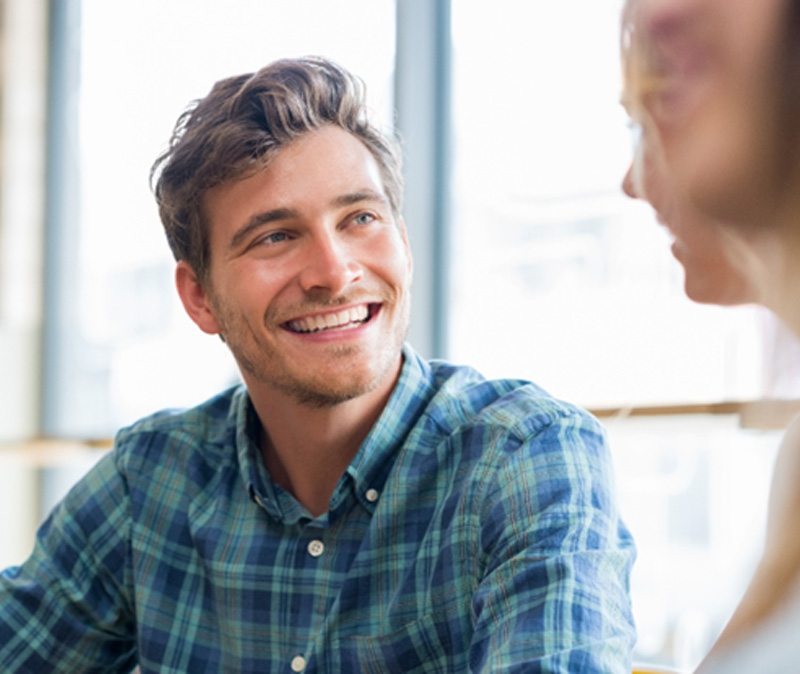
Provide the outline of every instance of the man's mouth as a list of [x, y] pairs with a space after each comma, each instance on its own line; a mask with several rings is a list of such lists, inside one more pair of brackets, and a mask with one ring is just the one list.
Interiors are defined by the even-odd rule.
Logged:
[[337, 311], [294, 319], [283, 324], [286, 329], [292, 332], [304, 334], [318, 333], [329, 330], [345, 330], [357, 328], [372, 319], [380, 308], [381, 304], [362, 304]]

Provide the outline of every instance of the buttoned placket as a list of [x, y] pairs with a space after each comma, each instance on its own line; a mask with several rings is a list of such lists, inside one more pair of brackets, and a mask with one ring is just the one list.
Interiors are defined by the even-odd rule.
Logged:
[[[327, 554], [328, 550], [326, 544], [320, 535], [321, 531], [317, 530], [318, 535], [310, 538], [305, 544], [305, 553], [314, 560], [318, 560]], [[295, 654], [290, 656], [289, 666], [292, 672], [304, 672], [308, 664], [307, 652], [295, 652]], [[366, 502], [372, 505], [376, 504], [380, 497], [380, 492], [374, 488], [368, 488], [361, 492], [362, 497]], [[257, 492], [253, 492], [253, 499], [257, 504], [263, 508], [267, 505]]]

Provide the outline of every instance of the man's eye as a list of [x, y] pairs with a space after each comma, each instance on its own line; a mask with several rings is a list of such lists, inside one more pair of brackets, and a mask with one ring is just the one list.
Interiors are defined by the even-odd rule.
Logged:
[[277, 231], [265, 235], [256, 240], [256, 244], [268, 245], [272, 245], [280, 243], [286, 241], [290, 238], [287, 233], [282, 231]]
[[368, 224], [376, 219], [374, 215], [368, 212], [364, 212], [359, 214], [355, 216], [354, 221], [357, 224]]

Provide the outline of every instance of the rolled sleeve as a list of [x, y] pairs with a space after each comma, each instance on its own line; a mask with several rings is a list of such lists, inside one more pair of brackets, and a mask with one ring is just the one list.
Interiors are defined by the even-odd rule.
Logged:
[[621, 523], [614, 500], [611, 461], [603, 433], [595, 421], [586, 414], [563, 415], [522, 440], [509, 438], [506, 459], [497, 471], [494, 483], [487, 490], [481, 528], [481, 545], [485, 573], [472, 600], [476, 626], [470, 650], [470, 668], [477, 672], [628, 672], [635, 635], [629, 600], [629, 574], [636, 553], [631, 537]]

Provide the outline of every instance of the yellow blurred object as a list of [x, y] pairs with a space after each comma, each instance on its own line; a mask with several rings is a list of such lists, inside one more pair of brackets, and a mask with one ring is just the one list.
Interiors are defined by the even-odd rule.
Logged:
[[682, 671], [672, 668], [655, 665], [634, 665], [631, 674], [682, 674]]

